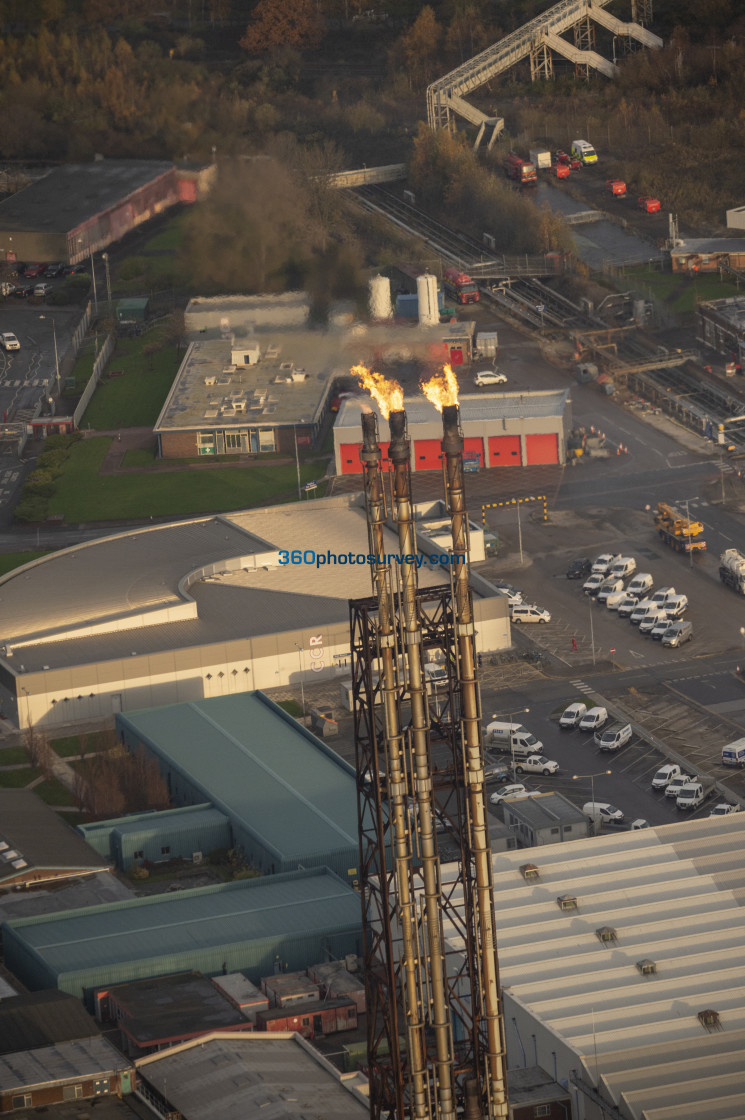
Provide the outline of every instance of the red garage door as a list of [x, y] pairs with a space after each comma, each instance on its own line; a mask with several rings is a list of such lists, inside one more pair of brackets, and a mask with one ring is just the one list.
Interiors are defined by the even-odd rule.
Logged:
[[520, 440], [520, 436], [494, 436], [489, 438], [489, 458], [490, 466], [497, 466], [522, 465]]
[[440, 440], [419, 440], [414, 442], [414, 470], [428, 470], [441, 469], [441, 451]]
[[[348, 443], [340, 445], [339, 452], [339, 457], [341, 474], [362, 473], [363, 468], [359, 453], [361, 444], [357, 443]], [[387, 469], [387, 457], [389, 442], [382, 442], [379, 444], [382, 454], [382, 460], [381, 465], [383, 469]]]
[[484, 464], [484, 448], [482, 439], [475, 437], [466, 437], [464, 441], [464, 457], [472, 459], [478, 457], [479, 467], [483, 468]]
[[526, 435], [526, 442], [527, 463], [530, 465], [555, 464], [559, 463], [558, 446], [558, 437], [556, 433]]

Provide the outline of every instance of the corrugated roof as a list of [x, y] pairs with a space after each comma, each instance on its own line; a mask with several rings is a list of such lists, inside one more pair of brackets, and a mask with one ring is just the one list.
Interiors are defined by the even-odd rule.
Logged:
[[[655, 828], [529, 849], [540, 878], [526, 883], [519, 870], [527, 851], [501, 852], [493, 856], [497, 935], [506, 1017], [517, 1016], [527, 1030], [540, 1025], [538, 1059], [546, 1069], [554, 1059], [539, 1048], [550, 1036], [554, 1050], [590, 1084], [600, 1083], [606, 1098], [635, 1118], [734, 1117], [745, 1115], [745, 1090], [730, 1069], [745, 1040], [745, 981], [742, 970], [745, 924], [742, 890], [745, 880], [745, 813], [722, 818], [691, 820]], [[719, 1013], [722, 1029], [708, 1034], [697, 1013], [710, 1007]], [[700, 1077], [681, 1078], [696, 1088], [688, 1105], [676, 1059], [699, 1071]], [[731, 1058], [707, 1078], [707, 1056], [715, 1049]], [[555, 900], [565, 894], [576, 896], [578, 909], [562, 913]], [[653, 1044], [649, 1075], [639, 1077], [640, 1057]], [[643, 976], [636, 964], [642, 959], [655, 962], [656, 973]], [[596, 932], [605, 925], [615, 931], [615, 940], [603, 943]], [[723, 864], [729, 869], [725, 878], [718, 873]]]
[[53, 169], [45, 176], [0, 203], [0, 230], [14, 232], [67, 233], [94, 216], [122, 201], [146, 185], [173, 170], [174, 166], [170, 161], [126, 160], [110, 160], [106, 159], [83, 164], [66, 164]]
[[93, 1037], [14, 1054], [10, 1057], [0, 1057], [0, 1084], [4, 1092], [78, 1078], [94, 1078], [129, 1068], [133, 1064], [102, 1037]]
[[[506, 418], [513, 419], [544, 417], [555, 417], [563, 415], [570, 389], [526, 392], [498, 392], [460, 395], [459, 400], [461, 422], [477, 421], [482, 422]], [[420, 395], [404, 398], [404, 405], [409, 425], [429, 423], [436, 423], [441, 430], [442, 424], [441, 415], [427, 399]], [[359, 400], [351, 399], [343, 402], [335, 423], [335, 428], [353, 428], [357, 434], [357, 441], [362, 442]], [[366, 405], [379, 416], [379, 439], [386, 442], [389, 438], [389, 426], [374, 401], [365, 401]]]
[[31, 790], [0, 788], [0, 842], [4, 842], [26, 862], [27, 867], [16, 868], [0, 854], [0, 881], [31, 872], [35, 869], [46, 870], [52, 869], [77, 870], [105, 869], [108, 865], [75, 831], [63, 822], [58, 814]]
[[310, 1117], [321, 1117], [325, 1120], [350, 1120], [367, 1116], [369, 1108], [363, 1097], [351, 1089], [358, 1084], [355, 1078], [341, 1079], [314, 1049], [297, 1036], [252, 1034], [238, 1039], [224, 1036], [170, 1049], [139, 1061], [137, 1065], [138, 1076], [154, 1087], [166, 1100], [169, 1106], [193, 1120], [233, 1120], [237, 1117], [260, 1117], [264, 1120], [306, 1120]]
[[239, 1030], [246, 1022], [241, 1013], [211, 981], [199, 972], [190, 971], [117, 985], [109, 986], [107, 990], [122, 1012], [121, 1018], [116, 1015], [123, 1030], [143, 1047], [151, 1045], [155, 1042], [189, 1037], [201, 1031], [206, 1032], [221, 1029]]
[[151, 961], [167, 954], [170, 960], [180, 954], [191, 954], [209, 947], [284, 936], [293, 930], [310, 935], [344, 927], [357, 928], [360, 922], [359, 896], [326, 869], [318, 871], [294, 872], [169, 894], [8, 922], [3, 925], [17, 932], [33, 954], [37, 955], [56, 976], [127, 962]]
[[78, 997], [53, 989], [0, 998], [0, 1054], [6, 1054], [43, 1047], [64, 1042], [94, 1037], [100, 1034], [100, 1028], [93, 1018], [87, 1014]]
[[509, 812], [526, 823], [533, 829], [539, 829], [564, 824], [585, 823], [585, 816], [576, 806], [561, 794], [557, 792], [548, 792], [535, 797], [509, 803]]
[[358, 846], [356, 787], [354, 769], [259, 691], [161, 707], [119, 716], [119, 725], [156, 749], [158, 754], [203, 790], [205, 798], [242, 825], [286, 861]]

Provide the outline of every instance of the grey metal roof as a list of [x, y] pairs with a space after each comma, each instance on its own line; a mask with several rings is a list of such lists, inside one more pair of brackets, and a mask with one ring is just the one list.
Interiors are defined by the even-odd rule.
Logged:
[[32, 790], [0, 788], [0, 841], [8, 844], [26, 863], [27, 867], [17, 868], [2, 859], [4, 853], [0, 852], [0, 881], [31, 873], [35, 870], [68, 870], [72, 872], [107, 868], [107, 862], [96, 852], [71, 828], [62, 821], [59, 815], [36, 795]]
[[[459, 399], [461, 422], [479, 421], [484, 422], [506, 418], [515, 419], [562, 416], [570, 389], [553, 391], [515, 392], [497, 392], [473, 394], [462, 394]], [[404, 405], [409, 425], [437, 423], [441, 429], [442, 422], [440, 414], [424, 396], [405, 397]], [[353, 429], [357, 438], [361, 442], [360, 402], [355, 398], [343, 402], [334, 427]], [[366, 399], [365, 405], [378, 414], [380, 439], [389, 440], [389, 428], [374, 401]]]
[[297, 1035], [289, 1037], [281, 1033], [275, 1036], [253, 1033], [240, 1038], [220, 1036], [173, 1048], [140, 1060], [136, 1064], [138, 1075], [157, 1090], [173, 1109], [192, 1120], [234, 1120], [238, 1117], [260, 1117], [264, 1120], [307, 1120], [311, 1117], [327, 1120], [350, 1120], [367, 1116], [370, 1110], [362, 1095], [351, 1089], [360, 1079], [346, 1078], [342, 1081], [313, 1048]]
[[509, 812], [535, 830], [562, 824], [584, 823], [586, 819], [584, 815], [574, 804], [561, 794], [557, 792], [547, 792], [537, 797], [527, 798], [523, 800], [509, 802]]
[[83, 164], [66, 164], [56, 168], [29, 186], [0, 202], [0, 230], [11, 232], [67, 233], [89, 219], [123, 201], [141, 188], [174, 169], [174, 165], [169, 161], [130, 160], [98, 160]]
[[107, 986], [107, 990], [123, 1013], [119, 1021], [122, 1029], [142, 1046], [151, 1045], [155, 1042], [189, 1037], [199, 1032], [231, 1028], [238, 1030], [246, 1022], [241, 1013], [205, 976], [198, 972], [183, 972], [167, 976]]
[[358, 845], [356, 783], [353, 768], [260, 692], [236, 694], [123, 714], [119, 717], [118, 728], [132, 731], [135, 739], [151, 745], [163, 759], [205, 792], [203, 796], [258, 838], [282, 859], [298, 859]]
[[66, 912], [4, 923], [18, 934], [36, 957], [57, 977], [127, 962], [153, 962], [166, 955], [172, 969], [178, 954], [192, 954], [210, 947], [285, 936], [292, 930], [311, 935], [345, 927], [357, 929], [360, 923], [359, 895], [330, 872], [325, 870], [292, 872]]
[[13, 1054], [7, 1057], [0, 1057], [0, 1085], [4, 1092], [67, 1081], [76, 1078], [95, 1078], [130, 1068], [132, 1063], [102, 1037], [92, 1037]]

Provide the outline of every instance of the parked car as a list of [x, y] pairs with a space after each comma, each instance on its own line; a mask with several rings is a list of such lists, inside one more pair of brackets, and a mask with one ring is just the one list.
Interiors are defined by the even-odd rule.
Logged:
[[681, 772], [669, 781], [664, 790], [665, 796], [673, 799], [677, 798], [679, 790], [682, 786], [686, 785], [694, 780], [692, 776], [685, 774]]
[[640, 818], [635, 818], [629, 826], [629, 830], [637, 830], [646, 829], [650, 828], [650, 824], [646, 819]]
[[602, 604], [606, 604], [609, 595], [623, 592], [624, 587], [624, 583], [623, 579], [609, 576], [603, 582], [597, 592], [597, 601]]
[[567, 570], [566, 577], [569, 579], [576, 579], [585, 578], [591, 573], [592, 564], [589, 558], [579, 558], [572, 561]]
[[548, 623], [551, 619], [551, 615], [549, 611], [533, 605], [521, 604], [510, 608], [511, 614], [511, 620], [513, 624], [524, 623]]
[[604, 726], [608, 719], [608, 713], [606, 708], [601, 706], [594, 706], [581, 717], [579, 723], [579, 729], [582, 731], [597, 731]]
[[16, 285], [13, 295], [17, 298], [28, 298], [32, 296], [34, 289], [34, 285], [25, 284]]
[[593, 573], [588, 578], [583, 585], [584, 594], [593, 597], [597, 594], [604, 581], [605, 577], [602, 573]]
[[630, 724], [613, 723], [610, 727], [595, 733], [594, 740], [601, 752], [613, 753], [619, 750], [631, 740], [633, 732]]
[[676, 622], [669, 626], [662, 638], [662, 645], [669, 648], [675, 648], [692, 639], [693, 635], [693, 624], [689, 621], [684, 620]]
[[35, 278], [42, 275], [45, 269], [46, 265], [42, 263], [31, 263], [26, 265], [23, 274], [27, 279]]
[[500, 758], [488, 750], [484, 752], [484, 772], [486, 780], [497, 781], [504, 783], [509, 781], [512, 776], [510, 767], [505, 763], [504, 759]]
[[669, 626], [669, 621], [663, 611], [661, 612], [649, 613], [639, 621], [639, 632], [643, 634], [651, 634], [660, 621], [665, 621]]
[[619, 616], [629, 618], [638, 605], [639, 600], [635, 595], [629, 594], [627, 589], [626, 595], [618, 602], [616, 609]]
[[55, 278], [62, 275], [64, 273], [65, 265], [61, 262], [49, 264], [44, 271], [43, 275], [47, 278]]
[[478, 387], [489, 385], [506, 383], [508, 379], [506, 375], [496, 370], [484, 370], [476, 373], [474, 377], [474, 384]]
[[556, 773], [559, 768], [559, 763], [540, 755], [532, 755], [522, 759], [515, 765], [515, 773], [520, 774], [527, 772], [541, 773], [545, 776]]
[[15, 351], [20, 350], [20, 344], [15, 334], [11, 332], [3, 332], [0, 336], [0, 343], [5, 351]]
[[79, 263], [79, 264], [65, 266], [63, 270], [63, 275], [65, 276], [81, 274], [89, 272], [90, 266], [86, 264]]
[[40, 282], [35, 285], [33, 289], [33, 295], [36, 297], [44, 297], [52, 291], [53, 285], [46, 282]]
[[740, 811], [740, 806], [731, 804], [726, 802], [715, 805], [709, 814], [709, 817], [718, 817], [735, 813]]
[[593, 560], [591, 571], [594, 573], [599, 573], [604, 576], [608, 574], [613, 563], [621, 559], [620, 554], [601, 554]]
[[672, 779], [681, 775], [681, 770], [680, 766], [674, 763], [669, 763], [658, 770], [652, 780], [651, 785], [654, 790], [664, 790]]
[[507, 799], [512, 799], [519, 796], [528, 796], [528, 791], [522, 783], [510, 783], [499, 788], [490, 795], [490, 802], [494, 804], [498, 804]]
[[564, 729], [569, 728], [575, 728], [579, 723], [582, 717], [587, 713], [588, 705], [583, 702], [573, 702], [563, 712], [559, 720], [559, 726]]
[[522, 604], [523, 598], [522, 593], [518, 591], [512, 591], [506, 588], [496, 588], [496, 594], [504, 598], [507, 598], [509, 607], [517, 606]]

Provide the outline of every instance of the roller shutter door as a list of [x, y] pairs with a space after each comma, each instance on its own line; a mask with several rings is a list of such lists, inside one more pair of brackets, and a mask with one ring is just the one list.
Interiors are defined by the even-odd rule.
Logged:
[[414, 442], [414, 459], [413, 470], [434, 470], [441, 469], [441, 448], [439, 439], [432, 440], [419, 440]]
[[520, 436], [491, 436], [488, 441], [489, 449], [489, 462], [491, 467], [498, 466], [522, 466]]
[[475, 437], [466, 437], [464, 441], [464, 457], [472, 459], [478, 458], [480, 467], [483, 468], [484, 464], [484, 450], [483, 439]]
[[526, 442], [527, 464], [532, 465], [558, 464], [559, 460], [558, 447], [558, 437], [556, 433], [548, 433], [546, 434], [535, 434], [526, 436]]
[[[340, 445], [339, 452], [339, 461], [342, 474], [362, 473], [363, 468], [359, 453], [361, 444], [359, 443], [347, 443]], [[387, 469], [387, 457], [389, 442], [382, 442], [379, 444], [382, 454], [382, 458], [381, 465], [383, 469]]]

